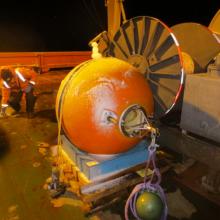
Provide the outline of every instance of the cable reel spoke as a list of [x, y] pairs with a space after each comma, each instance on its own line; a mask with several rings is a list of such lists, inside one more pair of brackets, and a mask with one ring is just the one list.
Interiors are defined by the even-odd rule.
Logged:
[[157, 59], [158, 60], [162, 59], [161, 58], [165, 53], [174, 43], [171, 35], [169, 35], [164, 41], [155, 51], [155, 56]]
[[179, 78], [179, 74], [174, 73], [172, 74], [167, 74], [154, 72], [150, 72], [152, 73], [149, 73], [149, 78], [154, 80], [157, 79], [157, 80], [160, 79], [164, 79], [164, 78], [177, 80]]
[[131, 19], [124, 23], [116, 33], [110, 45], [109, 55], [127, 61], [138, 69], [140, 73], [144, 75], [151, 87], [156, 107], [154, 115], [154, 118], [157, 119], [162, 117], [175, 106], [176, 102], [180, 96], [179, 89], [183, 83], [184, 73], [181, 60], [181, 56], [179, 46], [177, 41], [171, 30], [166, 25], [156, 18], [145, 16], [140, 16]]
[[127, 48], [128, 48], [130, 55], [134, 54], [133, 53], [133, 50], [129, 39], [127, 34], [126, 29], [130, 26], [130, 22], [126, 22], [122, 27], [122, 33], [123, 33]]
[[137, 19], [133, 19], [132, 21], [131, 19], [133, 26], [134, 37], [133, 35], [134, 39], [134, 48], [135, 54], [137, 54], [139, 49], [139, 35], [138, 31], [137, 22], [138, 20]]
[[167, 107], [160, 98], [161, 97], [159, 97], [156, 95], [153, 96], [157, 104], [161, 107], [163, 111], [166, 111]]
[[161, 89], [165, 90], [170, 93], [171, 93], [174, 97], [176, 93], [174, 92], [176, 91], [174, 91], [168, 87], [156, 81], [149, 78], [148, 80], [153, 84], [156, 85], [156, 86], [161, 88]]
[[128, 59], [128, 57], [127, 53], [123, 50], [122, 46], [118, 43], [118, 40], [121, 36], [121, 32], [119, 32], [121, 31], [117, 32], [110, 46], [110, 54], [113, 55], [113, 54], [115, 55], [116, 50], [117, 52], [116, 47], [124, 57], [126, 59]]
[[149, 53], [148, 51], [147, 57], [149, 57], [155, 49], [159, 41], [161, 36], [164, 29], [164, 28], [161, 23], [158, 22], [153, 35], [151, 39]]
[[149, 36], [149, 32], [151, 24], [151, 20], [150, 19], [146, 19], [148, 18], [146, 17], [143, 18], [144, 22], [144, 29], [143, 33], [144, 33], [142, 40], [142, 44], [141, 49], [139, 53], [139, 54], [143, 55], [146, 47], [147, 45], [148, 40]]
[[173, 55], [175, 56], [170, 57], [155, 64], [149, 66], [150, 71], [153, 72], [157, 71], [163, 68], [167, 67], [176, 63], [179, 62], [179, 56], [177, 55]]

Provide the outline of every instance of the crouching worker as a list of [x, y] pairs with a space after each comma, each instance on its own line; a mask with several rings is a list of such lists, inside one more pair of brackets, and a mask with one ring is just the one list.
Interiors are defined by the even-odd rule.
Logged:
[[23, 67], [19, 67], [15, 68], [10, 66], [5, 66], [0, 68], [1, 85], [2, 91], [2, 97], [1, 108], [0, 117], [3, 117], [12, 115], [8, 113], [9, 109], [13, 109], [14, 111], [18, 113], [20, 111], [21, 107], [20, 103], [23, 95], [25, 95], [26, 103], [26, 107], [27, 117], [29, 118], [33, 118], [34, 116], [34, 107], [36, 99], [36, 96], [34, 96], [34, 89], [36, 76], [36, 72], [31, 68]]

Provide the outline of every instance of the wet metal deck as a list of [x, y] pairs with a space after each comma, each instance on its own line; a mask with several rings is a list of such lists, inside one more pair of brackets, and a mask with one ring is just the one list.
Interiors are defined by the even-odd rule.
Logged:
[[27, 119], [23, 112], [20, 117], [16, 118], [0, 119], [0, 198], [0, 220], [29, 220], [48, 220], [75, 219], [79, 220], [87, 219], [78, 207], [68, 206], [64, 206], [60, 208], [54, 208], [51, 203], [48, 191], [43, 189], [46, 179], [50, 176], [51, 168], [49, 157], [48, 158], [39, 153], [39, 143], [44, 142], [50, 144], [56, 143], [57, 127], [54, 111], [54, 102], [56, 94], [55, 94], [61, 80], [66, 74], [67, 72], [53, 73], [42, 75], [38, 78], [39, 83], [37, 88], [38, 98], [36, 105], [36, 117], [33, 119]]
[[[93, 220], [118, 220], [123, 219], [123, 215], [124, 201], [120, 202], [117, 206], [99, 213], [92, 217], [87, 218], [79, 207], [70, 205], [66, 205], [56, 209], [51, 203], [49, 192], [43, 188], [46, 180], [51, 175], [51, 163], [49, 154], [44, 155], [39, 152], [39, 143], [45, 143], [51, 145], [56, 144], [57, 134], [57, 124], [54, 110], [56, 94], [61, 81], [69, 71], [56, 71], [45, 74], [39, 75], [36, 91], [38, 97], [36, 105], [36, 117], [32, 119], [27, 119], [23, 107], [20, 117], [14, 118], [0, 119], [0, 220], [84, 220], [88, 219]], [[173, 181], [173, 174], [164, 181], [163, 186], [168, 193], [173, 192], [177, 189], [181, 189], [186, 199], [196, 207], [196, 212], [189, 219], [194, 220], [207, 220], [207, 216], [203, 213], [209, 213], [210, 219], [217, 219], [220, 215], [219, 208], [192, 192], [192, 182], [189, 177], [189, 181], [185, 180], [185, 185], [183, 180], [188, 175], [184, 175], [177, 181]], [[178, 199], [168, 205], [172, 217], [167, 218], [170, 220], [176, 220], [178, 216], [188, 216], [189, 209], [184, 210], [184, 200]], [[190, 187], [185, 188], [186, 184]], [[185, 187], [181, 187], [182, 183]], [[178, 210], [177, 214], [174, 213]]]

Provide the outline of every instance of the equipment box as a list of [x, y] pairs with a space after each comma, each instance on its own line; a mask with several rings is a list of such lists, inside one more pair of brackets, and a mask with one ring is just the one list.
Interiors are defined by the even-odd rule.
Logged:
[[192, 74], [186, 76], [186, 79], [184, 95], [180, 125], [182, 129], [212, 140], [220, 143], [220, 82], [220, 76], [214, 76], [207, 74]]

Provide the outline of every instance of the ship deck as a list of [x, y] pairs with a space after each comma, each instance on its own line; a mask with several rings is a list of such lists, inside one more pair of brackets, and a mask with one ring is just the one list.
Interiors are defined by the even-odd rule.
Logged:
[[[60, 220], [65, 220], [69, 219], [80, 220], [89, 219], [98, 220], [123, 219], [123, 201], [119, 206], [110, 208], [94, 214], [94, 216], [86, 217], [84, 212], [79, 207], [77, 203], [64, 205], [61, 207], [54, 207], [51, 201], [49, 191], [44, 189], [45, 181], [51, 174], [51, 157], [49, 151], [39, 150], [43, 146], [52, 146], [56, 144], [57, 138], [57, 123], [55, 115], [55, 104], [56, 94], [61, 81], [70, 70], [59, 70], [39, 75], [36, 91], [38, 97], [35, 110], [35, 117], [32, 119], [27, 119], [23, 107], [20, 116], [3, 119], [0, 119], [0, 191], [1, 198], [0, 201], [0, 220]], [[170, 192], [168, 200], [172, 214], [168, 219], [172, 219], [185, 218], [188, 214], [188, 219], [217, 219], [219, 215], [219, 208], [216, 203], [200, 196], [199, 192], [194, 192], [193, 187], [188, 187], [194, 179], [192, 173], [186, 181], [183, 174], [176, 182], [172, 175], [168, 175], [163, 184], [166, 192]], [[181, 189], [182, 194], [186, 201], [182, 200], [176, 201], [172, 195], [177, 189]], [[193, 172], [198, 173], [204, 170], [204, 166], [197, 165]], [[182, 202], [180, 210], [175, 210], [176, 205]], [[190, 218], [189, 214], [194, 208], [196, 210]], [[183, 208], [184, 204], [188, 204]], [[190, 205], [186, 202], [190, 202]]]

